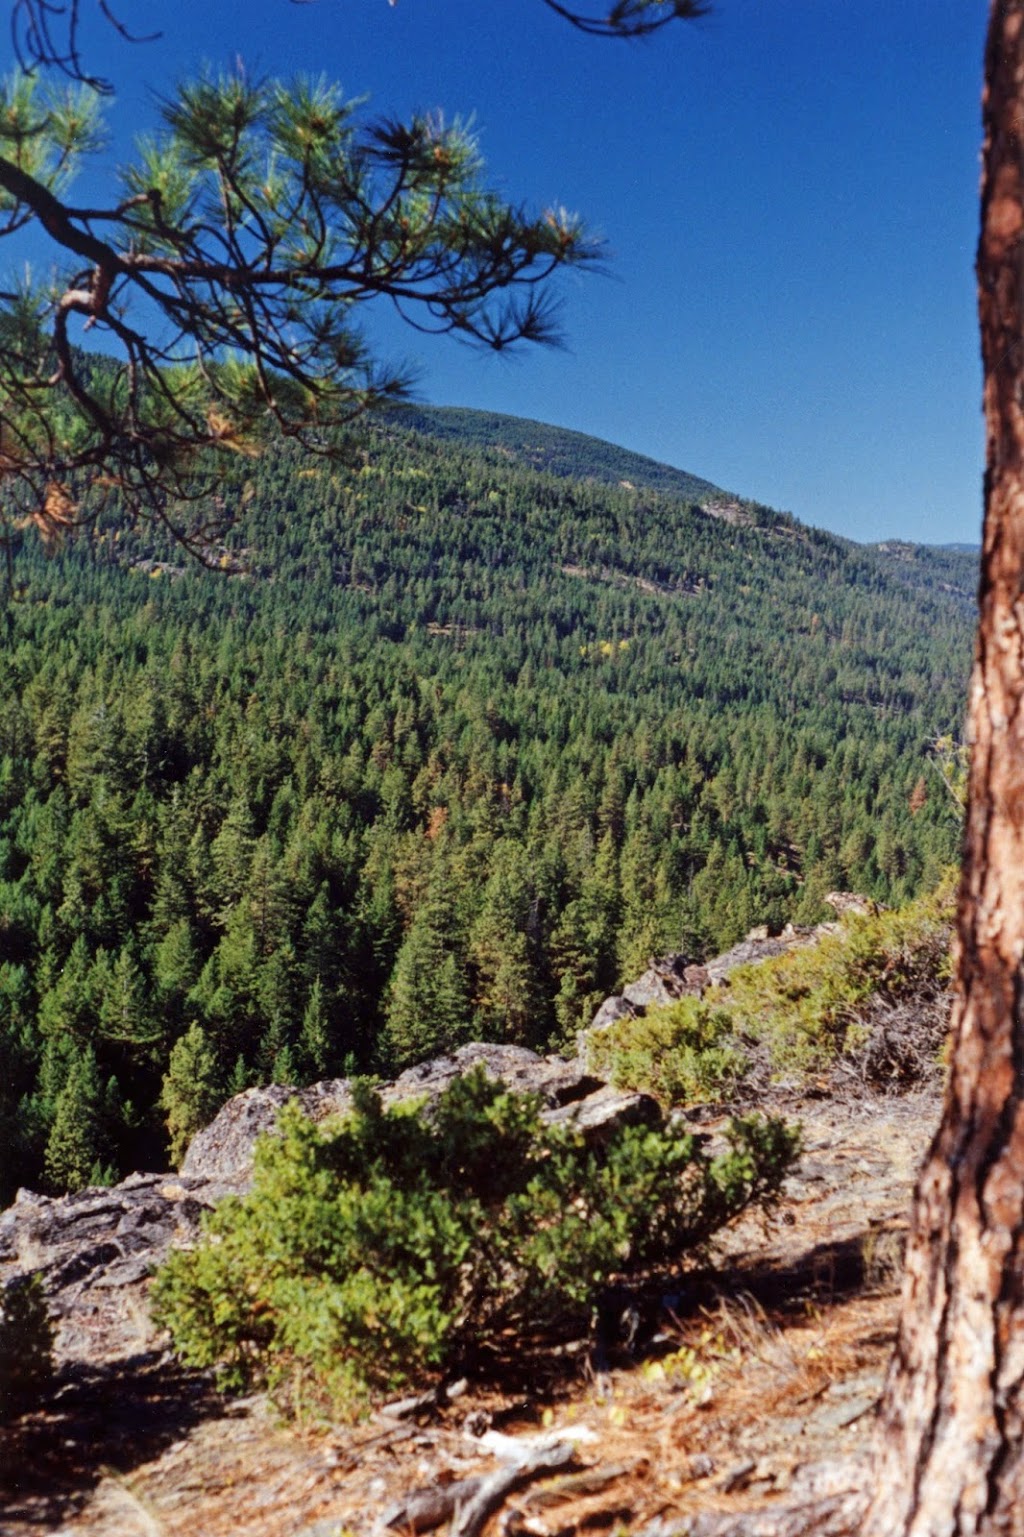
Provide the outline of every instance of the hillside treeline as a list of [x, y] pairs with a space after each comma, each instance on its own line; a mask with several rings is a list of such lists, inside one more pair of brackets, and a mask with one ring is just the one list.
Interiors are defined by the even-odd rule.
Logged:
[[0, 632], [0, 1200], [21, 1184], [58, 1188], [163, 1162], [226, 1095], [252, 1083], [393, 1069], [472, 1036], [544, 1045], [568, 1042], [603, 996], [668, 948], [699, 956], [723, 948], [756, 923], [819, 920], [826, 891], [849, 886], [891, 903], [930, 886], [954, 854], [957, 828], [927, 744], [959, 723], [969, 656], [968, 556], [866, 551], [759, 507], [738, 527], [656, 492], [555, 478], [520, 465], [508, 453], [387, 429], [366, 440], [345, 465], [277, 451], [242, 467], [222, 495], [248, 509], [219, 574], [189, 563], [153, 536], [108, 522], [46, 560], [31, 529], [24, 532]]

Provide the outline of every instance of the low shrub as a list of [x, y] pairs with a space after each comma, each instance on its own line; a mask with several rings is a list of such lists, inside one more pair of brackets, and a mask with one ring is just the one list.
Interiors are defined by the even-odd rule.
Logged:
[[733, 1019], [727, 1010], [688, 996], [666, 1006], [650, 1009], [643, 1017], [622, 1019], [594, 1033], [587, 1041], [587, 1067], [620, 1087], [651, 1093], [666, 1107], [724, 1099], [738, 1087], [747, 1062], [735, 1041]]
[[739, 968], [731, 974], [721, 1002], [732, 1016], [736, 1031], [766, 1043], [777, 1073], [820, 1071], [846, 1055], [861, 1055], [876, 1018], [895, 1005], [921, 1003], [922, 1030], [934, 1052], [934, 1002], [945, 994], [951, 976], [949, 955], [953, 902], [952, 883], [948, 882], [935, 892], [895, 911], [848, 915], [836, 932], [822, 936], [815, 943], [764, 962]]
[[936, 891], [896, 911], [848, 915], [835, 931], [769, 959], [739, 967], [700, 1000], [689, 997], [590, 1033], [585, 1048], [588, 1065], [620, 1086], [646, 1092], [672, 1106], [759, 1092], [780, 1079], [800, 1080], [836, 1069], [876, 1091], [903, 1091], [939, 1075], [947, 1019], [954, 884], [951, 876]]
[[315, 1127], [292, 1105], [282, 1111], [277, 1134], [259, 1144], [252, 1193], [224, 1201], [210, 1217], [197, 1248], [173, 1254], [156, 1278], [153, 1307], [189, 1364], [218, 1367], [227, 1385], [268, 1384], [282, 1404], [352, 1414], [372, 1398], [466, 1365], [479, 1347], [507, 1329], [526, 1330], [575, 1318], [585, 1325], [598, 1290], [608, 1279], [698, 1251], [715, 1231], [750, 1204], [768, 1202], [777, 1191], [796, 1150], [796, 1133], [781, 1122], [751, 1117], [732, 1123], [726, 1152], [713, 1159], [682, 1129], [622, 1128], [598, 1151], [574, 1133], [541, 1124], [537, 1098], [509, 1093], [478, 1071], [455, 1081], [429, 1111], [406, 1106], [385, 1109], [371, 1088], [358, 1088], [354, 1113], [333, 1131]]

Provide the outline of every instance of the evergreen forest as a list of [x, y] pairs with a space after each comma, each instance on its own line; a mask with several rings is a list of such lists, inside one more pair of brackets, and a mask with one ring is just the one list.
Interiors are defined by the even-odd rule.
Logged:
[[0, 1205], [22, 1184], [58, 1191], [168, 1163], [228, 1095], [252, 1084], [394, 1070], [474, 1037], [567, 1047], [604, 996], [670, 949], [697, 959], [725, 948], [756, 924], [810, 923], [832, 915], [821, 899], [839, 886], [894, 904], [934, 887], [957, 851], [956, 810], [929, 753], [962, 719], [973, 625], [975, 556], [963, 550], [856, 545], [589, 438], [475, 412], [392, 412], [334, 460], [282, 446], [240, 463], [219, 494], [244, 512], [210, 572], [147, 529], [106, 514], [91, 536], [46, 550], [33, 527], [21, 529], [0, 629]]

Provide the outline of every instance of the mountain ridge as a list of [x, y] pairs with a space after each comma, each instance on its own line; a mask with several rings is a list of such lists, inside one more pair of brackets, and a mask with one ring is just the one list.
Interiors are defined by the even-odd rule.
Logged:
[[[726, 489], [701, 476], [593, 434], [513, 414], [462, 406], [409, 403], [388, 408], [381, 416], [434, 439], [496, 450], [521, 464], [568, 479], [592, 480], [606, 485], [663, 492], [697, 504], [709, 511], [719, 506], [768, 511], [799, 528], [820, 528], [763, 502]], [[981, 543], [966, 541], [946, 541], [933, 544], [892, 535], [878, 540], [861, 541], [821, 528], [832, 537], [865, 548], [883, 552], [924, 550], [977, 557]]]
[[[502, 451], [522, 464], [566, 478], [591, 479], [604, 484], [656, 490], [694, 501], [701, 497], [734, 499], [734, 495], [704, 478], [593, 435], [528, 418], [469, 407], [402, 404], [386, 414], [402, 424], [441, 441], [449, 440]], [[577, 465], [585, 462], [586, 470], [580, 475]]]

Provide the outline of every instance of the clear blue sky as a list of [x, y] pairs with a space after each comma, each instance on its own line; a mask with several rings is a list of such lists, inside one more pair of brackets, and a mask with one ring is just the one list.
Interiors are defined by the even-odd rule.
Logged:
[[532, 0], [324, 0], [296, 5], [286, 0], [125, 0], [119, 10], [163, 31], [162, 40], [132, 49], [91, 23], [84, 39], [90, 62], [112, 73], [121, 93], [114, 123], [120, 133], [152, 121], [152, 95], [203, 60], [270, 73], [324, 70], [382, 114], [437, 107], [475, 117], [492, 180], [510, 197], [540, 206], [558, 202], [580, 212], [608, 244], [610, 276], [572, 276], [564, 286], [567, 351], [524, 351], [514, 360], [482, 356], [450, 341], [429, 342], [384, 322], [377, 333], [387, 353], [419, 363], [423, 399], [526, 415], [605, 437], [857, 539], [976, 540], [980, 530], [982, 435], [972, 264], [976, 231], [984, 0], [717, 0], [712, 16], [696, 24], [672, 26], [642, 46], [586, 39]]

